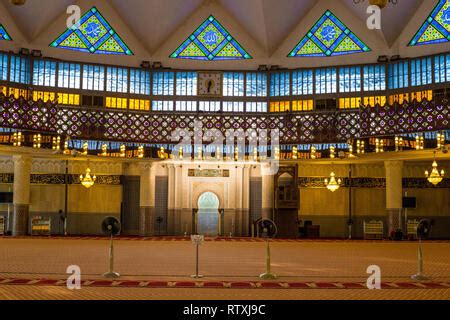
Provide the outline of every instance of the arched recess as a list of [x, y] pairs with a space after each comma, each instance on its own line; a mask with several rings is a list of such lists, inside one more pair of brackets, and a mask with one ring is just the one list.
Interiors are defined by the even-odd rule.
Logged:
[[198, 204], [197, 217], [197, 233], [202, 235], [209, 236], [216, 236], [220, 234], [221, 224], [220, 205], [220, 201], [218, 196], [214, 192], [208, 191], [201, 194], [198, 199], [197, 206]]

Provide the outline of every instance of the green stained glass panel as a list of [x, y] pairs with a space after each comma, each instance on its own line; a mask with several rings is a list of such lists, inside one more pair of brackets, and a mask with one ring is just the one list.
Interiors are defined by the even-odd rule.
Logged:
[[169, 56], [173, 58], [203, 60], [228, 60], [251, 59], [251, 57], [243, 48], [229, 33], [213, 16], [210, 16]]
[[0, 24], [0, 40], [2, 40], [11, 41], [12, 39], [6, 30], [3, 25]]
[[441, 43], [450, 42], [450, 0], [439, 0], [436, 6], [418, 31], [414, 36], [410, 42], [408, 46], [424, 45]]
[[52, 47], [91, 53], [96, 54], [106, 54], [129, 55], [133, 55], [133, 53], [124, 42], [107, 21], [101, 14], [95, 6], [87, 12], [70, 28], [69, 28], [53, 42], [49, 45]]
[[339, 55], [369, 52], [370, 48], [364, 43], [344, 24], [330, 11], [328, 9], [324, 14], [315, 24], [288, 55], [288, 57], [323, 57]]

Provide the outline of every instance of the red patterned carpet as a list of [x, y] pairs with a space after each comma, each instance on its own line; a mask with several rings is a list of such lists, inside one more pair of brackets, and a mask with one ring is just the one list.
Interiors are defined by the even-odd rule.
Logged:
[[[106, 280], [86, 280], [81, 282], [81, 287], [115, 287], [138, 288], [189, 288], [240, 289], [328, 289], [367, 289], [366, 283], [358, 282], [280, 282], [276, 281], [266, 282], [243, 281], [239, 282], [211, 281], [149, 281], [127, 280]], [[450, 282], [386, 282], [381, 284], [381, 289], [450, 289]], [[0, 285], [41, 286], [66, 286], [66, 279], [30, 279], [8, 278], [0, 278]]]
[[[118, 237], [115, 242], [115, 259], [114, 270], [120, 273], [121, 277], [115, 280], [106, 279], [101, 276], [108, 268], [109, 240], [105, 237], [26, 237], [20, 238], [0, 237], [0, 299], [231, 299], [450, 299], [450, 241], [427, 241], [423, 243], [424, 260], [424, 273], [432, 279], [425, 282], [415, 282], [409, 277], [417, 272], [417, 242], [407, 241], [398, 242], [374, 240], [343, 240], [331, 239], [309, 240], [273, 240], [271, 247], [272, 259], [272, 272], [279, 276], [275, 281], [260, 280], [259, 275], [265, 271], [265, 246], [261, 239], [243, 238], [207, 238], [200, 249], [199, 272], [206, 277], [194, 280], [189, 276], [195, 271], [195, 248], [188, 237]], [[80, 266], [82, 290], [68, 290], [66, 282], [69, 275], [66, 271], [70, 265]], [[377, 265], [381, 270], [381, 290], [368, 290], [366, 284], [368, 278], [367, 267]]]

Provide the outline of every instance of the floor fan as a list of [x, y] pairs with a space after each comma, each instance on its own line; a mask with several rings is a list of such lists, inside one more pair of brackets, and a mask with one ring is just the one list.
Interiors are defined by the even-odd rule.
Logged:
[[121, 229], [121, 225], [119, 221], [114, 217], [106, 217], [103, 221], [101, 227], [102, 225], [102, 232], [106, 235], [110, 236], [109, 260], [109, 271], [103, 274], [104, 277], [109, 278], [117, 278], [121, 275], [120, 274], [116, 272], [114, 272], [114, 257], [113, 236], [118, 235]]

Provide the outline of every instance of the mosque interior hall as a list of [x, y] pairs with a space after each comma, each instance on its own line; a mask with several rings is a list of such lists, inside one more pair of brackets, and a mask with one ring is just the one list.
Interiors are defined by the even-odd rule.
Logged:
[[[110, 0], [0, 0], [0, 299], [248, 299], [450, 299], [450, 0]], [[81, 267], [83, 290], [68, 290], [61, 284], [70, 265]], [[368, 266], [380, 266], [383, 290], [367, 290]]]

